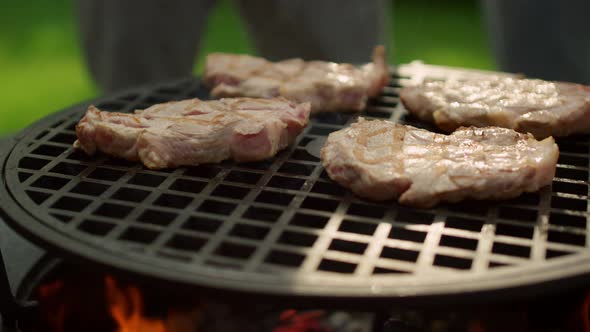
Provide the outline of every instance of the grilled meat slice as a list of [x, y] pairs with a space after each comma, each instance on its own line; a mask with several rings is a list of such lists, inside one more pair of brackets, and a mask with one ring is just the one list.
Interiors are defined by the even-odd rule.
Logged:
[[461, 126], [497, 126], [514, 129], [520, 132], [530, 132], [537, 138], [544, 138], [550, 136], [564, 136], [590, 133], [590, 87], [577, 84], [505, 77], [494, 77], [486, 79], [477, 79], [442, 81], [428, 81], [416, 86], [402, 88], [401, 99], [407, 110], [424, 121], [434, 122], [440, 129], [450, 132]]
[[359, 68], [349, 64], [339, 64], [330, 62], [316, 61], [305, 62], [301, 59], [291, 59], [273, 63], [261, 58], [245, 55], [214, 53], [207, 56], [204, 78], [206, 84], [212, 89], [211, 94], [216, 97], [235, 97], [240, 96], [270, 98], [280, 96], [299, 103], [306, 102], [311, 102], [312, 112], [323, 111], [359, 111], [365, 109], [368, 98], [377, 96], [383, 87], [389, 83], [389, 74], [383, 46], [377, 46], [373, 53], [373, 62], [366, 64]]
[[442, 201], [455, 202], [468, 198], [479, 199], [506, 199], [516, 197], [522, 193], [535, 191], [551, 183], [554, 176], [559, 152], [553, 138], [537, 141], [532, 135], [519, 133], [509, 129], [496, 127], [476, 128], [461, 128], [450, 135], [437, 134], [428, 131], [383, 120], [367, 121], [362, 118], [350, 127], [330, 134], [321, 152], [321, 158], [330, 178], [362, 197], [378, 201], [398, 199], [401, 204], [426, 208], [431, 207]]
[[297, 104], [281, 98], [273, 99], [230, 98], [213, 101], [204, 101], [195, 99], [159, 104], [133, 114], [104, 112], [91, 106], [76, 127], [77, 141], [73, 145], [91, 155], [98, 150], [111, 155], [134, 161], [140, 161], [150, 169], [158, 169], [218, 162], [228, 159], [233, 159], [240, 162], [262, 160], [271, 157], [292, 143], [308, 122], [310, 107], [309, 103]]

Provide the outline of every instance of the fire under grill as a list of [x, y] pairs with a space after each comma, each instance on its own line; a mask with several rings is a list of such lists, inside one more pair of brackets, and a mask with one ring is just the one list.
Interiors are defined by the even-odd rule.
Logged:
[[[259, 294], [331, 299], [380, 298], [390, 301], [437, 297], [477, 294], [517, 294], [516, 290], [530, 290], [537, 284], [563, 286], [583, 281], [590, 271], [588, 194], [590, 139], [585, 136], [557, 140], [561, 153], [556, 176], [551, 187], [507, 201], [446, 204], [427, 210], [404, 207], [392, 202], [374, 203], [359, 199], [329, 179], [317, 156], [327, 134], [352, 124], [359, 115], [368, 118], [389, 119], [423, 128], [434, 129], [408, 116], [398, 102], [398, 92], [401, 84], [438, 68], [422, 66], [422, 74], [408, 66], [393, 76], [392, 84], [361, 114], [339, 113], [317, 114], [292, 146], [269, 161], [245, 164], [229, 162], [170, 170], [151, 171], [138, 164], [102, 155], [89, 157], [71, 147], [75, 137], [74, 127], [89, 104], [82, 104], [43, 119], [18, 135], [4, 148], [0, 203], [7, 221], [21, 232], [37, 242], [60, 253], [146, 277], [178, 284]], [[184, 80], [131, 90], [93, 101], [100, 109], [128, 112], [158, 103], [195, 97], [208, 99], [208, 93], [198, 80]]]

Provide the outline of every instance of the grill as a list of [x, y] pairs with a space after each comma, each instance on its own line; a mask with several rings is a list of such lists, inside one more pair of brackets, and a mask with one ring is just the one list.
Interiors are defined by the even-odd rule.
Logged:
[[[426, 210], [407, 208], [391, 202], [379, 204], [359, 199], [330, 180], [320, 164], [318, 153], [327, 135], [354, 122], [358, 114], [335, 113], [313, 115], [309, 125], [293, 146], [265, 162], [238, 164], [232, 162], [171, 170], [151, 171], [138, 164], [102, 155], [89, 157], [71, 148], [75, 138], [74, 127], [89, 104], [81, 104], [44, 119], [19, 134], [4, 148], [0, 202], [5, 218], [20, 232], [44, 246], [71, 258], [77, 258], [147, 278], [174, 284], [257, 294], [332, 301], [347, 299], [383, 299], [390, 305], [398, 301], [445, 299], [472, 301], [499, 296], [532, 294], [542, 286], [545, 293], [582, 283], [590, 271], [588, 193], [590, 142], [586, 136], [558, 140], [561, 153], [556, 176], [551, 187], [508, 201], [449, 204]], [[162, 102], [195, 97], [208, 99], [208, 92], [197, 79], [172, 82], [135, 89], [93, 101], [100, 109], [128, 112]], [[399, 86], [436, 72], [435, 78], [447, 78], [463, 72], [416, 64], [401, 66], [393, 76], [393, 81], [362, 115], [367, 118], [388, 119], [433, 130], [409, 116], [398, 103]]]

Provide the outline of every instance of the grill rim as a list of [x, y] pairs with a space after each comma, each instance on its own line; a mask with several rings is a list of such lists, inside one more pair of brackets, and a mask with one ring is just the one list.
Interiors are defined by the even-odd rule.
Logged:
[[[149, 260], [130, 252], [122, 254], [121, 249], [101, 247], [97, 241], [84, 241], [81, 237], [75, 238], [41, 222], [21, 205], [11, 191], [8, 183], [17, 179], [6, 179], [5, 174], [9, 158], [14, 151], [19, 140], [35, 131], [41, 131], [51, 123], [61, 119], [67, 119], [78, 112], [82, 113], [88, 105], [95, 104], [133, 93], [142, 97], [160, 87], [188, 82], [186, 78], [178, 81], [168, 82], [125, 90], [119, 93], [78, 104], [39, 120], [5, 142], [0, 150], [0, 174], [0, 213], [9, 225], [30, 240], [51, 251], [67, 257], [85, 262], [92, 262], [100, 266], [154, 280], [163, 280], [184, 286], [204, 287], [232, 291], [274, 296], [293, 296], [305, 298], [320, 298], [338, 300], [345, 298], [356, 299], [382, 299], [406, 301], [411, 298], [416, 300], [449, 296], [457, 300], [456, 296], [489, 295], [511, 292], [518, 289], [525, 291], [526, 286], [544, 285], [553, 289], [576, 286], [584, 281], [585, 277], [590, 276], [590, 254], [576, 253], [546, 261], [531, 263], [524, 267], [519, 265], [488, 271], [466, 280], [458, 274], [451, 276], [445, 275], [442, 282], [436, 282], [437, 275], [433, 275], [429, 283], [417, 283], [415, 276], [369, 276], [373, 283], [361, 286], [350, 284], [346, 282], [335, 284], [331, 275], [310, 280], [303, 285], [282, 276], [271, 278], [269, 274], [265, 274], [228, 270], [208, 266], [196, 275], [194, 270], [189, 272], [169, 266], [149, 264]], [[244, 280], [244, 276], [249, 274], [257, 278]], [[395, 285], [387, 285], [387, 279], [395, 280]], [[324, 279], [332, 283], [327, 286], [322, 283]], [[189, 80], [194, 83], [195, 78]]]

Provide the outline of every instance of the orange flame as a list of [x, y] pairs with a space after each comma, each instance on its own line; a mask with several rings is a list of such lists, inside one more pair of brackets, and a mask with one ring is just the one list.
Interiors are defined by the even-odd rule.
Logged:
[[106, 275], [105, 280], [107, 304], [111, 315], [118, 325], [118, 332], [195, 332], [200, 322], [202, 313], [202, 308], [198, 307], [189, 312], [175, 311], [168, 312], [167, 319], [163, 319], [149, 318], [144, 315], [143, 298], [139, 288], [131, 286], [125, 288], [119, 287], [114, 279]]
[[108, 275], [105, 279], [107, 302], [111, 315], [118, 325], [119, 328], [118, 332], [167, 332], [163, 321], [158, 319], [150, 319], [143, 316], [143, 301], [142, 296], [138, 288], [132, 286], [125, 288], [119, 288], [115, 280]]
[[[63, 331], [64, 327], [64, 322], [66, 314], [66, 306], [62, 303], [58, 303], [54, 308], [53, 314], [47, 317], [49, 324], [57, 331]], [[38, 293], [40, 298], [48, 298], [56, 296], [63, 288], [63, 280], [55, 280], [53, 282], [41, 285], [38, 289]]]

